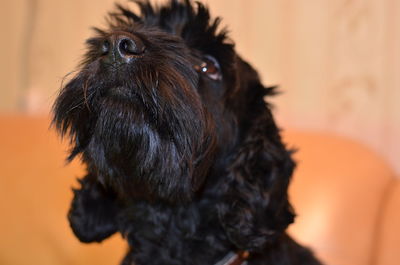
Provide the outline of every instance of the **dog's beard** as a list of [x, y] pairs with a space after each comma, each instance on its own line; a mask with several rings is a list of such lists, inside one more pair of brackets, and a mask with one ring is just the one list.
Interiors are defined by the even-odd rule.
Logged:
[[181, 196], [191, 190], [192, 165], [190, 163], [193, 159], [190, 150], [180, 150], [180, 146], [176, 144], [168, 127], [158, 127], [148, 121], [147, 113], [138, 106], [112, 99], [106, 98], [101, 101], [101, 109], [86, 154], [91, 163], [96, 165], [99, 180], [106, 185], [110, 185], [124, 193], [149, 193], [163, 197], [170, 197]]
[[[215, 138], [213, 124], [196, 91], [196, 74], [186, 69], [158, 67], [156, 72], [149, 69], [127, 77], [130, 82], [117, 82], [115, 75], [99, 81], [101, 74], [89, 75], [81, 75], [67, 85], [57, 101], [55, 107], [56, 116], [54, 121], [62, 132], [68, 125], [72, 139], [76, 140], [74, 153], [82, 153], [90, 171], [95, 172], [100, 182], [117, 190], [119, 194], [130, 196], [134, 195], [153, 198], [160, 198], [172, 201], [187, 200], [201, 184], [210, 166], [211, 157], [214, 152]], [[64, 110], [71, 109], [71, 97], [79, 97], [75, 101], [85, 102], [85, 107], [81, 106], [67, 115], [60, 113]]]

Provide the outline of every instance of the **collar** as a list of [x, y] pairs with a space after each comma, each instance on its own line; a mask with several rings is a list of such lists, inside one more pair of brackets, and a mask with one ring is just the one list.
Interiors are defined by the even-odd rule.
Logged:
[[241, 251], [235, 252], [237, 253], [231, 251], [222, 259], [213, 265], [247, 265], [247, 260], [249, 256], [249, 252], [247, 251]]

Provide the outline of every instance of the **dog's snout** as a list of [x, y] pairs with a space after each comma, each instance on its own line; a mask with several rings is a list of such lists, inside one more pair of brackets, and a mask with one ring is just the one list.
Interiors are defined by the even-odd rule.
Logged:
[[142, 40], [137, 36], [133, 34], [127, 33], [117, 33], [112, 35], [104, 41], [101, 48], [101, 52], [103, 56], [103, 61], [113, 64], [118, 63], [128, 63], [132, 61], [132, 59], [139, 57], [144, 54], [146, 48]]

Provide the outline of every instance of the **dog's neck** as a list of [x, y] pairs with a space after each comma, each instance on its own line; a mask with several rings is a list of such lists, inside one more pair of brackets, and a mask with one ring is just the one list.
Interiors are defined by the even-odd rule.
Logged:
[[[169, 257], [173, 256], [184, 264], [192, 264], [191, 260], [202, 261], [195, 264], [226, 265], [245, 265], [244, 256], [237, 253], [235, 248], [226, 236], [218, 220], [217, 210], [216, 206], [220, 198], [215, 197], [215, 192], [209, 192], [210, 186], [207, 185], [202, 195], [186, 205], [168, 205], [160, 201], [154, 203], [147, 201], [140, 201], [134, 200], [129, 202], [119, 215], [124, 218], [119, 220], [119, 229], [123, 235], [127, 238], [131, 245], [136, 247], [132, 252], [133, 260], [140, 264], [142, 257], [151, 257], [151, 250], [156, 247], [160, 257], [167, 257], [166, 263]], [[138, 227], [142, 229], [130, 229], [131, 226]], [[178, 244], [175, 242], [186, 242], [183, 244]], [[161, 249], [159, 242], [163, 242]], [[217, 188], [211, 185], [212, 189]], [[151, 219], [147, 218], [152, 215]]]

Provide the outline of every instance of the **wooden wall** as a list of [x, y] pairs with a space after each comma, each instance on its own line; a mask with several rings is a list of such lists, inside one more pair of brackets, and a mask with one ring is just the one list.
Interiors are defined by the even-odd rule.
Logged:
[[[257, 67], [261, 73], [265, 84], [279, 84], [284, 94], [272, 100], [276, 107], [275, 112], [282, 127], [293, 127], [334, 132], [351, 137], [365, 143], [385, 156], [400, 174], [400, 75], [396, 73], [400, 68], [400, 1], [394, 0], [207, 0], [214, 15], [221, 15], [231, 30], [231, 36], [236, 42], [239, 53]], [[1, 50], [0, 78], [1, 82], [0, 112], [20, 111], [34, 113], [47, 113], [57, 93], [63, 76], [73, 70], [83, 52], [83, 42], [90, 34], [89, 26], [100, 25], [104, 22], [103, 16], [112, 6], [113, 0], [3, 0], [0, 12]]]

